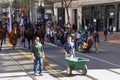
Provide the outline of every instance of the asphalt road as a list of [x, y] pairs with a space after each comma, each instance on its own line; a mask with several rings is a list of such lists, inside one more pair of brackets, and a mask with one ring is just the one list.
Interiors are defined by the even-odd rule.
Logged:
[[[66, 66], [66, 61], [64, 55], [63, 49], [62, 48], [55, 45], [49, 43], [45, 43], [44, 48], [46, 56], [47, 59], [50, 65], [43, 73], [44, 75], [41, 77], [36, 77], [32, 75], [33, 73], [33, 61], [28, 58], [30, 57], [22, 54], [21, 55], [21, 51], [18, 51], [21, 50], [25, 53], [30, 54], [30, 50], [27, 48], [23, 48], [23, 46], [19, 41], [17, 46], [18, 50], [12, 50], [10, 46], [6, 45], [3, 46], [3, 50], [4, 51], [0, 52], [1, 55], [0, 56], [1, 59], [4, 58], [5, 55], [8, 55], [8, 57], [12, 56], [13, 60], [11, 60], [10, 64], [11, 66], [13, 61], [14, 63], [14, 59], [20, 65], [16, 64], [13, 65], [16, 66], [17, 69], [15, 70], [11, 70], [11, 72], [23, 72], [26, 76], [26, 77], [31, 79], [34, 80], [69, 80], [120, 80], [120, 62], [119, 64], [120, 59], [119, 48], [120, 50], [120, 45], [103, 42], [102, 42], [99, 44], [100, 48], [100, 53], [98, 54], [94, 53], [94, 45], [91, 49], [91, 52], [89, 53], [82, 53], [76, 52], [76, 56], [78, 57], [82, 57], [86, 58], [90, 60], [87, 64], [88, 70], [87, 75], [83, 75], [77, 71], [75, 70], [72, 71], [72, 75], [70, 76], [67, 75]], [[1, 75], [0, 80], [8, 80], [7, 78], [12, 77], [10, 76], [4, 77], [2, 76], [5, 72], [7, 74], [6, 70], [9, 68], [9, 69], [13, 68], [8, 65], [10, 67], [4, 67], [4, 71], [2, 66], [2, 68], [0, 68], [0, 77]], [[22, 76], [18, 76], [17, 76], [13, 74], [14, 78], [18, 78], [13, 80], [19, 80], [17, 79], [20, 77]], [[0, 60], [0, 63], [1, 61], [3, 66], [3, 61]], [[8, 54], [9, 52], [9, 56]], [[20, 75], [19, 73], [18, 75]], [[14, 79], [10, 79], [12, 80]], [[23, 80], [22, 78], [21, 80]], [[17, 70], [19, 71], [16, 71]]]
[[[91, 52], [89, 53], [82, 53], [76, 52], [76, 56], [78, 57], [82, 57], [86, 58], [90, 60], [87, 64], [88, 70], [88, 72], [86, 76], [78, 75], [80, 73], [74, 72], [73, 71], [73, 76], [69, 77], [70, 79], [71, 80], [77, 79], [78, 80], [90, 80], [88, 79], [95, 80], [120, 80], [120, 62], [119, 64], [120, 59], [120, 55], [119, 52], [120, 54], [119, 48], [120, 50], [120, 45], [110, 43], [102, 42], [99, 44], [100, 50], [99, 54], [94, 53], [94, 45], [91, 49]], [[66, 70], [66, 63], [64, 57], [64, 53], [61, 47], [58, 47], [47, 43], [48, 44], [44, 46], [46, 53], [47, 57], [51, 59], [51, 60], [55, 62], [53, 64], [58, 66], [52, 68], [55, 68], [53, 69], [60, 70], [60, 73], [66, 76], [68, 75], [65, 74]], [[59, 69], [58, 65], [59, 66], [61, 66], [64, 68]]]

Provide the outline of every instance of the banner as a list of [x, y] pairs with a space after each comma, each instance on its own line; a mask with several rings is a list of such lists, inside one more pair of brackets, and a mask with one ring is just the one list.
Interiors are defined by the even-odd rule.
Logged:
[[7, 27], [7, 31], [9, 35], [12, 29], [12, 23], [11, 12], [11, 8], [9, 6], [9, 15], [8, 13], [9, 21]]
[[21, 20], [20, 26], [21, 25], [25, 24], [24, 23], [24, 14], [22, 11]]

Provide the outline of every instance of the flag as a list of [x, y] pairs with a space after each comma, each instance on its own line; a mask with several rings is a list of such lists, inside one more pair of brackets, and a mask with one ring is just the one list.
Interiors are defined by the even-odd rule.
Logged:
[[9, 6], [9, 12], [8, 16], [9, 18], [9, 22], [7, 26], [7, 30], [8, 34], [9, 35], [12, 29], [12, 23], [11, 12], [11, 8]]
[[25, 24], [24, 23], [24, 13], [22, 11], [21, 20], [21, 25]]
[[42, 13], [38, 13], [38, 17], [44, 19], [44, 14]]

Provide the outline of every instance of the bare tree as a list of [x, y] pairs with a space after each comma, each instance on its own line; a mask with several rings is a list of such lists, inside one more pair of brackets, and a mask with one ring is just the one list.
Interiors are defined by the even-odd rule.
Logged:
[[73, 0], [63, 0], [63, 4], [64, 4], [66, 10], [68, 23], [70, 23], [70, 21], [69, 10], [68, 10], [71, 5], [71, 4]]
[[5, 2], [7, 3], [0, 3], [0, 7], [2, 8], [6, 8], [9, 7], [10, 3], [9, 5], [9, 2]]
[[[73, 1], [77, 1], [75, 0], [46, 0], [51, 2], [48, 3], [52, 6], [53, 6], [53, 4], [58, 2], [62, 2], [62, 7], [65, 7], [67, 16], [68, 23], [70, 23], [70, 21], [69, 10], [68, 10], [70, 6], [71, 8], [71, 4]], [[54, 8], [53, 11], [54, 13]]]

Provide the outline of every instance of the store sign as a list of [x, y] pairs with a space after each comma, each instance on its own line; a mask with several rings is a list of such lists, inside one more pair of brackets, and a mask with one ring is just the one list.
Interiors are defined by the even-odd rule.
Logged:
[[97, 22], [97, 19], [95, 18], [94, 17], [93, 22]]
[[42, 13], [40, 13], [38, 14], [39, 18], [43, 18], [42, 19], [44, 18], [44, 14]]
[[45, 14], [44, 19], [48, 19], [48, 15], [46, 15]]

